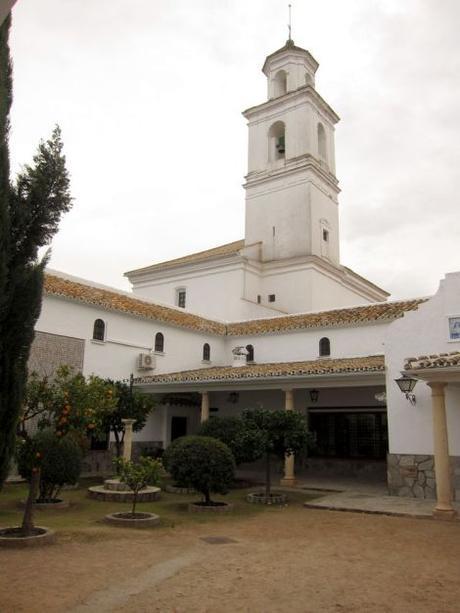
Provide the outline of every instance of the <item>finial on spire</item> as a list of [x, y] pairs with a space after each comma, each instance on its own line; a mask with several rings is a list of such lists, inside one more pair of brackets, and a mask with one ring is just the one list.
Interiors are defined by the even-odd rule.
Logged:
[[292, 40], [292, 34], [291, 15], [291, 10], [292, 6], [290, 3], [288, 6], [289, 14], [288, 33], [288, 42], [291, 42]]

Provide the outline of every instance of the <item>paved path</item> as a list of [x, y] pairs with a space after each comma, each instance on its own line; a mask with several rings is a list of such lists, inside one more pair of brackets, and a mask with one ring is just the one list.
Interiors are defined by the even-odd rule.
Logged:
[[[317, 499], [305, 503], [304, 506], [308, 508], [324, 509], [340, 511], [353, 511], [357, 512], [403, 516], [419, 517], [424, 518], [431, 517], [435, 502], [434, 500], [392, 496], [373, 494], [357, 490], [353, 491], [346, 491], [329, 493]], [[460, 504], [456, 503], [455, 507], [460, 514]]]

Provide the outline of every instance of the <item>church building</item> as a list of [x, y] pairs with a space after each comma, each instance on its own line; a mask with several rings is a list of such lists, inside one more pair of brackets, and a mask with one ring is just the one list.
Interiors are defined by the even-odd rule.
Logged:
[[311, 54], [290, 41], [266, 58], [262, 70], [267, 80], [267, 100], [244, 111], [249, 130], [248, 169], [244, 185], [246, 196], [245, 230], [243, 239], [163, 263], [154, 263], [125, 273], [132, 285], [132, 292], [124, 292], [54, 271], [47, 272], [44, 302], [29, 367], [48, 374], [64, 362], [85, 373], [126, 380], [132, 373], [136, 388], [157, 398], [158, 405], [135, 440], [139, 448], [165, 447], [176, 437], [196, 432], [201, 422], [216, 416], [234, 415], [247, 408], [295, 410], [306, 416], [317, 445], [309, 458], [286, 458], [282, 484], [295, 484], [297, 469], [326, 470], [352, 477], [364, 471], [388, 482], [390, 494], [437, 499], [436, 512], [442, 516], [453, 516], [452, 500], [460, 495], [460, 273], [448, 274], [434, 297], [388, 302], [389, 294], [340, 262], [338, 181], [335, 175], [334, 130], [339, 117], [314, 88], [318, 64]]

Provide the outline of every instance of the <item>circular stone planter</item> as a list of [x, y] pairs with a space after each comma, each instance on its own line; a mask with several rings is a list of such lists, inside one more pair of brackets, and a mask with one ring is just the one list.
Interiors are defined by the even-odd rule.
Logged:
[[54, 543], [56, 539], [55, 532], [47, 528], [36, 526], [32, 535], [27, 537], [20, 536], [21, 531], [20, 527], [0, 529], [0, 548], [21, 549], [19, 548], [37, 547]]
[[121, 527], [144, 528], [148, 528], [159, 524], [161, 518], [157, 515], [152, 513], [142, 512], [136, 513], [134, 518], [130, 512], [116, 512], [105, 516], [104, 521], [109, 524]]
[[165, 491], [169, 493], [178, 494], [188, 495], [189, 494], [194, 494], [198, 493], [192, 488], [183, 487], [179, 486], [172, 485], [168, 485], [165, 487]]
[[287, 503], [287, 496], [284, 494], [271, 494], [270, 496], [266, 496], [264, 492], [249, 493], [246, 498], [247, 502], [259, 504], [274, 505], [281, 505]]
[[[34, 509], [39, 510], [51, 510], [49, 509], [57, 510], [68, 509], [70, 506], [70, 502], [60, 499], [56, 499], [52, 501], [42, 502], [34, 502]], [[22, 501], [19, 503], [22, 508], [26, 505], [25, 501]]]
[[[126, 484], [121, 484], [115, 480], [114, 484], [112, 483], [114, 480], [107, 480], [104, 485], [98, 486], [93, 486], [88, 489], [88, 496], [93, 499], [102, 501], [117, 502], [133, 502], [134, 494], [130, 489], [111, 489], [111, 487], [118, 487], [123, 486]], [[160, 495], [161, 489], [157, 487], [149, 486], [139, 491], [137, 499], [138, 502], [151, 502], [159, 499]]]
[[207, 505], [203, 502], [193, 502], [188, 505], [188, 510], [191, 512], [203, 512], [207, 513], [211, 512], [218, 513], [227, 512], [233, 510], [234, 506], [232, 503], [220, 502], [214, 502], [210, 505]]

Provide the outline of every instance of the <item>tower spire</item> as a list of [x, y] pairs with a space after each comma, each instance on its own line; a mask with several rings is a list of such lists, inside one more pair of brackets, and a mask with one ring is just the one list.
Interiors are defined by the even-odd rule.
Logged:
[[288, 43], [292, 43], [292, 31], [291, 12], [292, 6], [290, 3], [288, 6], [289, 19], [288, 26]]

